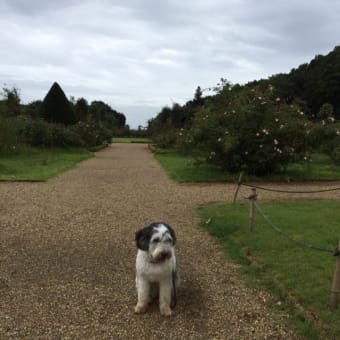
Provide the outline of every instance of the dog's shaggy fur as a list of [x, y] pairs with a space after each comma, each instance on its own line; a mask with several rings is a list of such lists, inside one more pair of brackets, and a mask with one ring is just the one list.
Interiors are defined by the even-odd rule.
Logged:
[[144, 313], [152, 299], [158, 295], [159, 299], [160, 312], [162, 315], [169, 316], [172, 314], [171, 305], [171, 299], [174, 298], [175, 290], [178, 283], [178, 277], [176, 267], [176, 259], [175, 250], [176, 236], [174, 231], [168, 224], [161, 222], [156, 222], [136, 232], [136, 244], [138, 248], [136, 260], [136, 285], [138, 297], [138, 301], [135, 309], [135, 313]]

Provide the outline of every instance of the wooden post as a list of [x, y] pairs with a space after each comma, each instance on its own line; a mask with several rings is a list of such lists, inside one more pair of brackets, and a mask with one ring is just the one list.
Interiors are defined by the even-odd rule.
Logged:
[[252, 193], [249, 197], [250, 203], [250, 214], [249, 231], [252, 232], [253, 230], [255, 214], [255, 203], [257, 196], [256, 192], [256, 188], [252, 188]]
[[337, 309], [338, 301], [338, 295], [340, 291], [340, 240], [336, 251], [336, 264], [333, 281], [331, 297], [331, 310], [333, 310]]
[[237, 196], [242, 183], [241, 181], [242, 181], [243, 172], [241, 172], [238, 179], [238, 185], [234, 195], [233, 202], [234, 205], [236, 202]]

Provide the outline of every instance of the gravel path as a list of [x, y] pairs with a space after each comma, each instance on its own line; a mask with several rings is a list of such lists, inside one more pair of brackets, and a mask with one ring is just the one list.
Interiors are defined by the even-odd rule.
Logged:
[[[89, 160], [82, 162], [75, 168], [45, 183], [0, 183], [0, 339], [209, 339], [296, 339], [284, 326], [286, 316], [273, 315], [264, 302], [269, 298], [265, 293], [245, 287], [236, 274], [236, 265], [228, 262], [219, 248], [205, 232], [196, 227], [197, 221], [194, 208], [201, 204], [226, 200], [231, 201], [235, 188], [233, 184], [177, 184], [169, 180], [152, 156], [145, 144], [114, 144]], [[175, 228], [178, 238], [177, 250], [182, 283], [178, 293], [178, 303], [173, 318], [161, 317], [156, 306], [145, 315], [134, 315], [133, 310], [136, 300], [134, 281], [135, 254], [134, 231], [155, 220], [165, 220]], [[339, 198], [337, 191], [312, 198]], [[270, 193], [263, 193], [263, 199], [284, 198]], [[246, 196], [250, 190], [240, 191], [240, 197]], [[286, 186], [291, 189], [296, 186]]]

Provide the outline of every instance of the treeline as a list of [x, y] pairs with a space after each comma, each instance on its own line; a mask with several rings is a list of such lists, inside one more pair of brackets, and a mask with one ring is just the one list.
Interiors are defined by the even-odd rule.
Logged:
[[254, 86], [258, 85], [265, 89], [269, 84], [273, 85], [278, 96], [285, 99], [288, 103], [294, 101], [299, 102], [299, 104], [309, 116], [313, 118], [320, 110], [321, 106], [326, 103], [332, 105], [334, 116], [340, 119], [340, 46], [336, 46], [328, 55], [317, 55], [311, 62], [303, 64], [296, 68], [294, 68], [287, 74], [282, 73], [274, 75], [268, 79], [264, 79], [252, 82], [247, 85]]
[[18, 144], [22, 143], [34, 146], [52, 147], [83, 147], [88, 148], [108, 143], [110, 143], [113, 136], [121, 136], [128, 133], [129, 128], [126, 124], [126, 119], [125, 115], [113, 109], [107, 104], [101, 101], [94, 101], [89, 104], [85, 98], [74, 99], [68, 100], [62, 88], [55, 82], [50, 89], [43, 100], [38, 100], [22, 106], [18, 89], [14, 88], [3, 88], [3, 100], [0, 101], [0, 151], [5, 151], [9, 152], [15, 149]]
[[155, 143], [162, 148], [174, 148], [181, 152], [190, 154], [200, 161], [211, 162], [230, 172], [243, 171], [260, 176], [284, 169], [290, 162], [297, 161], [311, 162], [311, 154], [316, 151], [327, 152], [335, 162], [340, 164], [340, 125], [336, 122], [340, 115], [340, 46], [326, 56], [318, 56], [309, 63], [292, 70], [289, 74], [279, 74], [266, 79], [250, 82], [245, 85], [234, 85], [224, 79], [213, 89], [213, 94], [204, 97], [201, 88], [197, 88], [193, 99], [183, 105], [175, 104], [171, 107], [166, 107], [154, 118], [149, 121], [148, 128]]

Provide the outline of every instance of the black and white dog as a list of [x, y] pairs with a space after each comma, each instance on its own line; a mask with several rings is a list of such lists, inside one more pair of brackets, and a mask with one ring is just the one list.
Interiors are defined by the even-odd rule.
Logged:
[[160, 313], [169, 317], [172, 313], [171, 307], [176, 303], [176, 288], [179, 282], [176, 266], [176, 257], [175, 250], [176, 236], [174, 231], [170, 226], [163, 222], [157, 222], [137, 231], [135, 236], [136, 244], [138, 248], [136, 260], [136, 285], [138, 297], [138, 301], [135, 309], [135, 313], [144, 313], [148, 305], [154, 297], [159, 296]]

